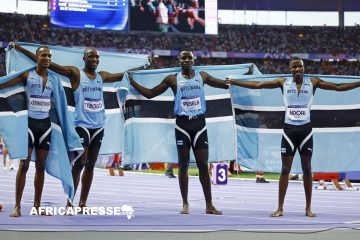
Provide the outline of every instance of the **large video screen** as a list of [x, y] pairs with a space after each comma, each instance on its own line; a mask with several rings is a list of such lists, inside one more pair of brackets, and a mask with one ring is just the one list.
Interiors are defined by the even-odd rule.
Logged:
[[50, 20], [52, 24], [59, 27], [80, 28], [95, 29], [118, 30], [127, 30], [128, 16], [128, 0], [50, 0]]
[[216, 34], [218, 33], [217, 10], [217, 0], [147, 0], [129, 0], [130, 12], [130, 30], [139, 31], [175, 32], [186, 33], [195, 33]]

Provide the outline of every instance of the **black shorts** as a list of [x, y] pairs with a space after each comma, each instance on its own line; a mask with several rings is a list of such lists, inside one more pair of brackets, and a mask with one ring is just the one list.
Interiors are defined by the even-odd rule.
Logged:
[[177, 148], [179, 149], [186, 148], [190, 148], [190, 145], [194, 149], [208, 149], [208, 139], [207, 132], [206, 121], [203, 115], [199, 115], [201, 116], [196, 116], [192, 118], [187, 117], [183, 116], [177, 116], [176, 119], [175, 133], [176, 139]]
[[44, 150], [48, 151], [50, 149], [51, 141], [51, 123], [50, 118], [40, 119], [36, 119], [28, 117], [28, 147], [31, 148], [35, 147], [36, 150]]
[[297, 126], [284, 123], [284, 131], [281, 144], [281, 153], [282, 157], [290, 156], [294, 156], [297, 149], [301, 155], [306, 156], [312, 156], [313, 148], [313, 134], [312, 130], [311, 123], [306, 124]]
[[84, 127], [76, 127], [76, 131], [78, 134], [80, 138], [81, 143], [83, 147], [91, 147], [100, 148], [102, 143], [102, 141], [104, 134], [104, 128], [89, 129]]

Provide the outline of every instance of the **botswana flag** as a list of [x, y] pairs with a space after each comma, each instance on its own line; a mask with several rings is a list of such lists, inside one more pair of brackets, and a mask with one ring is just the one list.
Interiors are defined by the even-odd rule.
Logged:
[[[237, 145], [236, 150], [238, 163], [244, 166], [257, 171], [280, 172], [281, 168], [281, 142], [285, 112], [282, 92], [280, 88], [274, 89], [248, 89], [232, 85], [230, 90], [232, 98], [233, 108], [235, 116]], [[313, 137], [314, 143], [312, 165], [312, 172], [333, 172], [360, 171], [360, 150], [358, 146], [360, 142], [360, 88], [347, 91], [340, 92], [317, 89], [315, 93], [311, 111], [311, 119], [313, 130]], [[339, 76], [305, 75], [305, 77], [318, 77], [322, 80], [337, 83], [360, 81], [360, 77], [350, 76]], [[280, 77], [292, 78], [291, 74], [283, 75], [239, 76], [228, 76], [232, 79], [255, 81], [270, 81]], [[302, 172], [298, 153], [296, 155], [292, 168], [292, 172]]]
[[[124, 150], [123, 155], [126, 164], [131, 164], [153, 162], [178, 162], [175, 136], [174, 94], [170, 88], [164, 93], [152, 99], [147, 99], [139, 94], [135, 89], [128, 85], [129, 91], [125, 106]], [[207, 123], [209, 146], [209, 161], [213, 162], [231, 160], [235, 160], [235, 146], [234, 123], [229, 92], [229, 90], [215, 88], [205, 85], [205, 94], [207, 109], [205, 115]], [[180, 68], [167, 68], [165, 69], [140, 71], [133, 73], [134, 80], [147, 88], [151, 88], [160, 83], [167, 75], [174, 74], [180, 71]], [[217, 78], [223, 79], [230, 74], [244, 74], [248, 72], [250, 67], [254, 66], [254, 73], [260, 74], [257, 68], [252, 64], [241, 64], [237, 65], [199, 66], [193, 67], [197, 70], [204, 71]]]
[[[118, 82], [113, 83], [108, 83], [104, 84], [104, 98], [106, 119], [104, 128], [105, 130], [101, 148], [100, 150], [100, 154], [105, 154], [120, 153], [122, 150], [123, 120], [122, 106], [120, 100], [126, 93], [128, 89], [120, 87], [124, 84]], [[97, 71], [107, 71], [111, 73], [123, 72], [127, 70], [143, 66], [149, 63], [147, 55], [137, 54], [113, 53], [100, 51], [100, 62]], [[83, 49], [75, 48], [69, 48], [53, 46], [49, 46], [52, 52], [52, 61], [60, 65], [67, 66], [75, 66], [80, 70], [84, 67], [83, 56]], [[8, 72], [19, 71], [25, 68], [36, 65], [36, 64], [24, 55], [12, 49], [6, 53], [7, 55], [6, 64]], [[69, 79], [60, 75], [58, 76], [61, 80], [65, 90], [68, 104], [68, 109], [70, 112], [74, 112], [74, 103], [73, 94]], [[23, 47], [33, 52], [41, 45], [28, 43], [18, 43]], [[74, 117], [72, 113], [70, 117]]]
[[[52, 176], [61, 180], [64, 191], [67, 195], [68, 199], [72, 200], [74, 196], [74, 189], [68, 152], [83, 151], [79, 138], [73, 126], [73, 122], [67, 110], [67, 104], [64, 90], [58, 77], [49, 70], [48, 81], [52, 82], [54, 86], [51, 102], [52, 104], [50, 112], [50, 116], [52, 123], [51, 145], [46, 162], [46, 172]], [[11, 158], [27, 159], [28, 150], [28, 130], [27, 99], [25, 87], [21, 84], [4, 89], [0, 91], [0, 132], [3, 136], [5, 141]], [[0, 84], [10, 81], [27, 70], [8, 75], [0, 79]], [[33, 152], [32, 160], [35, 160], [35, 150]], [[34, 69], [33, 67], [28, 70]]]

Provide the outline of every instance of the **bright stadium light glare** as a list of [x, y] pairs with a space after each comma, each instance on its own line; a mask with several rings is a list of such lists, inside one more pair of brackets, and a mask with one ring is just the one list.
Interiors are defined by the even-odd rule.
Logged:
[[[339, 26], [339, 21], [338, 12], [325, 12], [291, 11], [263, 11], [241, 10], [218, 10], [218, 18], [219, 24], [250, 25], [274, 25], [285, 26], [289, 25], [296, 26]], [[345, 26], [351, 26], [360, 25], [360, 12], [345, 12]]]
[[360, 26], [360, 12], [345, 12], [345, 26]]
[[48, 1], [46, 0], [41, 1], [23, 0], [0, 0], [0, 12], [11, 13], [27, 14], [38, 15], [47, 15], [48, 13]]
[[17, 0], [0, 0], [0, 12], [8, 13], [12, 13], [16, 12], [16, 4]]

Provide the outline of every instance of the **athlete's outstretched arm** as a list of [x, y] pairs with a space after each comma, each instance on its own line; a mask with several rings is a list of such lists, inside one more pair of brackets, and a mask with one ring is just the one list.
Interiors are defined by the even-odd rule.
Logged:
[[[124, 72], [118, 73], [116, 73], [112, 74], [105, 71], [98, 72], [101, 76], [104, 82], [114, 82], [121, 81], [124, 75]], [[152, 61], [151, 57], [149, 55], [148, 58], [149, 63], [147, 65], [136, 68], [134, 68], [126, 71], [130, 71], [132, 72], [147, 69], [150, 65]]]
[[264, 82], [256, 81], [249, 81], [237, 80], [231, 79], [230, 81], [231, 85], [254, 89], [260, 89], [264, 88], [269, 89], [275, 88], [282, 87], [283, 84], [285, 80], [284, 78], [280, 78], [270, 81], [262, 81]]
[[163, 93], [171, 86], [170, 83], [172, 75], [167, 76], [161, 83], [151, 89], [143, 87], [135, 81], [134, 82], [132, 73], [128, 72], [128, 76], [130, 81], [130, 84], [141, 94], [147, 98], [149, 98], [149, 99], [157, 96]]
[[[71, 66], [62, 66], [57, 64], [53, 62], [50, 62], [49, 69], [61, 75], [68, 77], [70, 80], [72, 87], [73, 90], [76, 90], [79, 85], [80, 81], [80, 73], [78, 69], [78, 68]], [[36, 62], [37, 61], [36, 56], [35, 54], [31, 52], [19, 45], [13, 42], [10, 46], [14, 47], [16, 50], [22, 53], [28, 57], [32, 60]]]
[[114, 82], [121, 81], [124, 75], [124, 73], [123, 72], [119, 73], [111, 73], [104, 71], [100, 71], [99, 73], [102, 78], [103, 82]]
[[[118, 73], [111, 73], [104, 71], [99, 72], [104, 82], [114, 82], [121, 81], [125, 73], [124, 72]], [[144, 67], [138, 67], [140, 68], [136, 68], [128, 70], [129, 71], [137, 71], [145, 69]]]
[[228, 89], [230, 87], [226, 84], [228, 83], [224, 80], [219, 79], [214, 77], [207, 73], [203, 71], [200, 72], [200, 73], [204, 82], [210, 86], [218, 88]]
[[345, 91], [350, 90], [355, 88], [360, 87], [360, 81], [356, 82], [348, 83], [341, 83], [337, 84], [321, 80], [322, 79], [315, 77], [317, 78], [311, 78], [312, 83], [313, 81], [313, 86], [321, 89], [328, 90], [341, 91]]
[[28, 75], [28, 72], [24, 72], [24, 73], [13, 79], [5, 83], [0, 85], [0, 90], [2, 90], [8, 87], [14, 86], [15, 85], [21, 82], [25, 85]]

